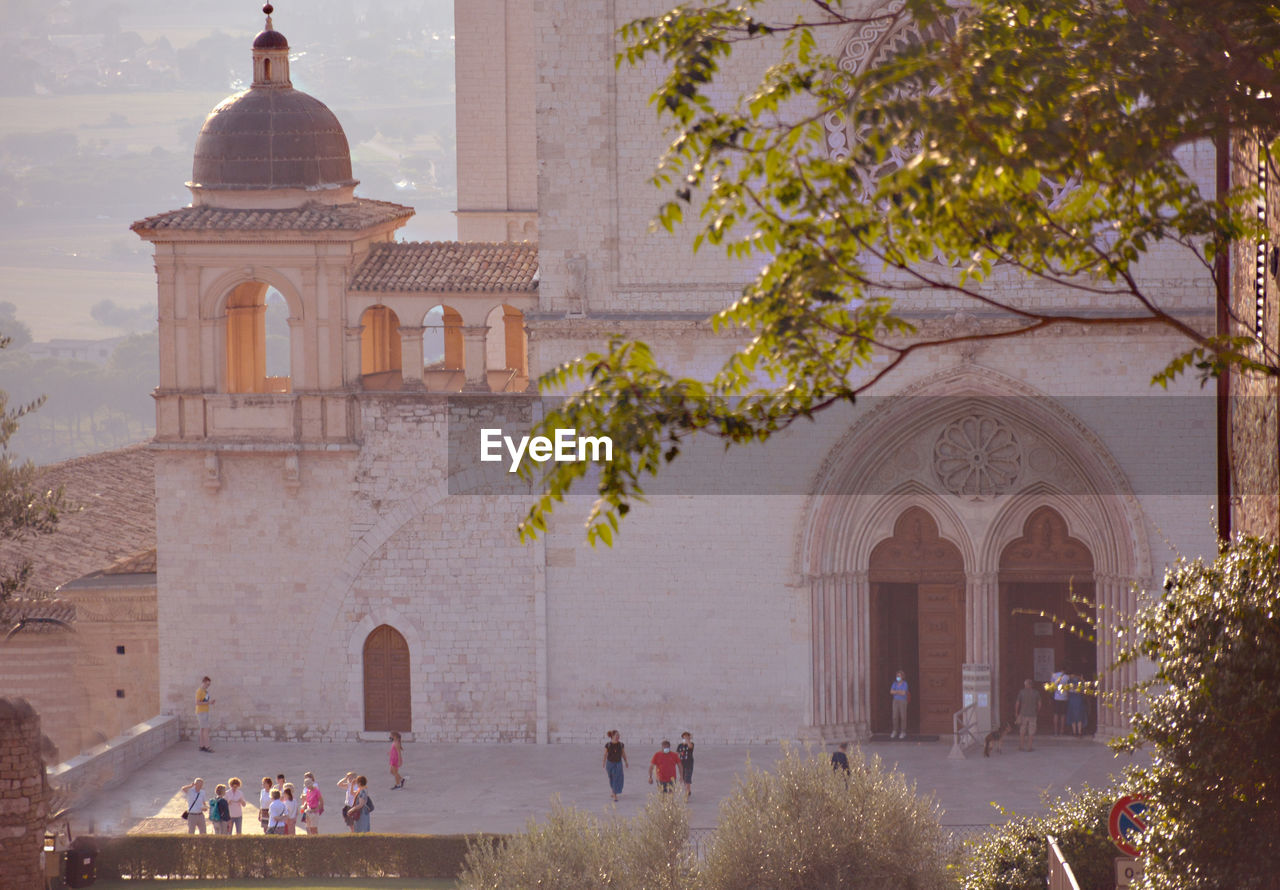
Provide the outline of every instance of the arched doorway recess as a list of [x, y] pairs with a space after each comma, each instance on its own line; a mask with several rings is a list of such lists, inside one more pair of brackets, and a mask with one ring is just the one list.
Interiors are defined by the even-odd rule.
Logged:
[[[1014, 696], [1028, 677], [1040, 685], [1048, 682], [1055, 671], [1064, 671], [1093, 679], [1097, 661], [1094, 559], [1087, 545], [1070, 535], [1064, 517], [1051, 507], [1043, 506], [1033, 511], [1024, 522], [1022, 536], [1008, 543], [1001, 552], [999, 571], [1000, 636], [999, 706], [1005, 719], [1012, 717]], [[1039, 729], [1044, 732], [1052, 730], [1052, 695], [1043, 695]], [[1090, 732], [1096, 724], [1096, 702], [1090, 697], [1087, 724]]]
[[965, 647], [964, 609], [965, 581], [963, 557], [956, 546], [940, 537], [937, 523], [925, 509], [914, 506], [904, 511], [894, 523], [893, 536], [880, 542], [870, 553], [869, 578], [871, 586], [870, 637], [871, 730], [889, 733], [891, 726], [889, 687], [896, 669], [904, 670], [913, 691], [908, 710], [907, 731], [941, 735], [951, 731], [953, 713], [961, 707], [960, 679]]
[[366, 639], [363, 647], [364, 729], [371, 732], [392, 731], [408, 732], [412, 730], [410, 679], [410, 652], [404, 637], [390, 625], [381, 625], [373, 630]]

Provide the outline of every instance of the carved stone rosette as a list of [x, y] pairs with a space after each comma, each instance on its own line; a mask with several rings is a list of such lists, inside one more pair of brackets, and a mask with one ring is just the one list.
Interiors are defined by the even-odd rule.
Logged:
[[983, 496], [1002, 494], [1012, 489], [1022, 472], [1023, 458], [1021, 446], [1011, 430], [996, 418], [975, 414], [958, 419], [944, 428], [935, 443], [933, 451], [933, 468], [938, 481], [944, 489], [956, 495]]

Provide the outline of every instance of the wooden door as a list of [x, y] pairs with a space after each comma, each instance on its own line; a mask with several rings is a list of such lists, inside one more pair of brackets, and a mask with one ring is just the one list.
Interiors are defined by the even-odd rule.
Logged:
[[382, 625], [371, 632], [364, 645], [363, 658], [365, 731], [411, 731], [410, 661], [408, 646], [402, 635], [390, 626]]
[[953, 730], [953, 715], [961, 706], [961, 679], [964, 650], [963, 589], [957, 584], [919, 584], [918, 589], [918, 684], [920, 733], [945, 734]]

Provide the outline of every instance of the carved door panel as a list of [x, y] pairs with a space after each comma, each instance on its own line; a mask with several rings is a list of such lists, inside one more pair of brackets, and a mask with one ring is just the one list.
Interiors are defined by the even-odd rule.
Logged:
[[920, 733], [945, 734], [952, 731], [952, 716], [961, 706], [961, 679], [964, 651], [963, 588], [954, 584], [921, 584], [918, 588], [918, 629], [919, 647], [917, 688], [919, 697]]
[[389, 626], [384, 625], [375, 629], [366, 640], [363, 652], [365, 731], [411, 731], [410, 663], [408, 646], [402, 635]]

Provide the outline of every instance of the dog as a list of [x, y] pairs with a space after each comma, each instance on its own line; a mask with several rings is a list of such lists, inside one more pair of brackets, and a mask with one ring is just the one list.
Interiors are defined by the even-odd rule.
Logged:
[[997, 729], [987, 734], [985, 738], [984, 749], [984, 757], [989, 757], [993, 748], [995, 749], [997, 753], [1002, 753], [1002, 746], [1003, 738], [1013, 730], [1013, 724], [1006, 722]]

